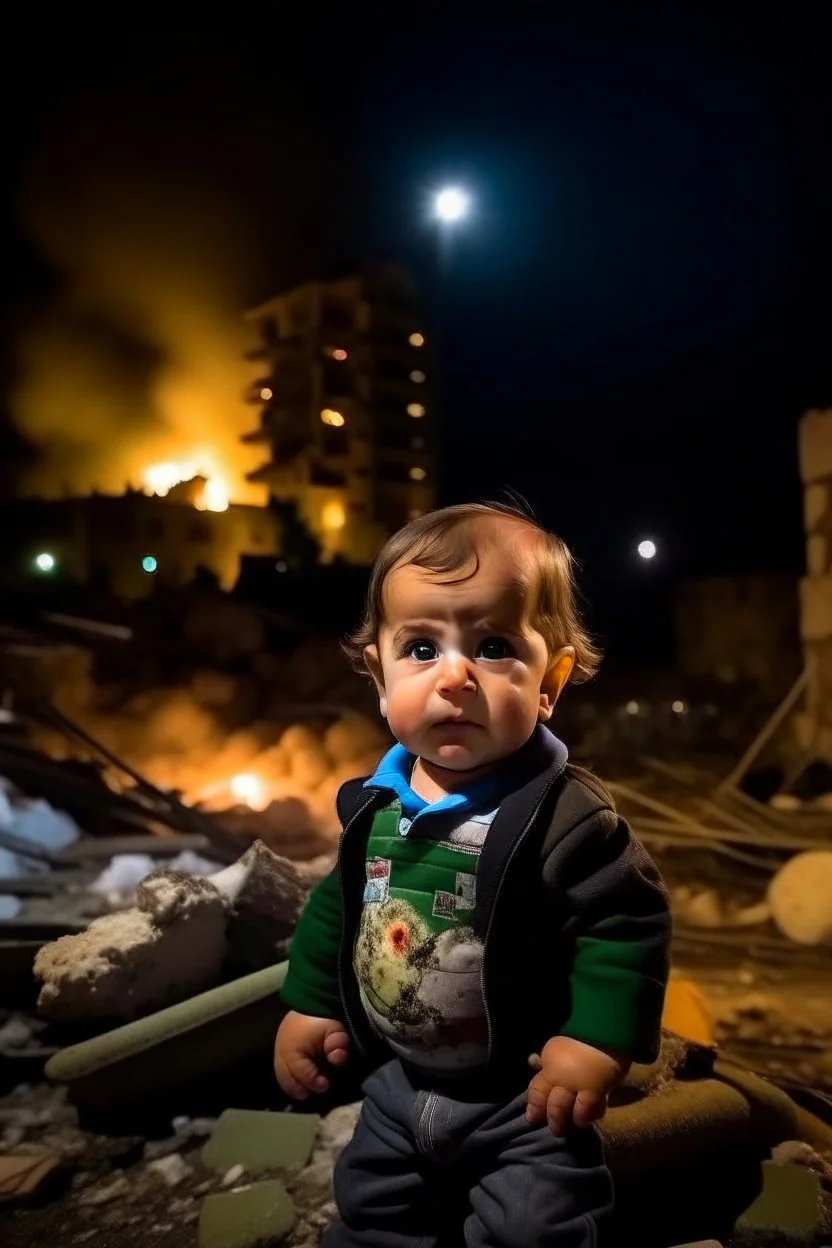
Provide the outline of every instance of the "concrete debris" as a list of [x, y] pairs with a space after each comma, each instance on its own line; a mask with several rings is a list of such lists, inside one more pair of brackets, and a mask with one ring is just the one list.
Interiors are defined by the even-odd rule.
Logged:
[[803, 1165], [788, 1164], [784, 1165], [769, 1161], [763, 1163], [763, 1191], [738, 1220], [738, 1228], [750, 1228], [802, 1235], [812, 1235], [823, 1229], [821, 1189], [818, 1177]]
[[335, 1161], [353, 1134], [360, 1109], [360, 1102], [336, 1107], [321, 1120], [317, 1144], [307, 1166], [286, 1178], [287, 1186], [297, 1208], [297, 1220], [287, 1239], [287, 1248], [317, 1248], [322, 1232], [338, 1217], [332, 1194], [332, 1178]]
[[273, 964], [293, 933], [309, 891], [309, 885], [292, 862], [278, 855], [259, 840], [254, 842], [242, 857], [228, 868], [210, 877], [211, 882], [226, 898], [230, 907], [229, 938], [235, 952], [253, 969]]
[[768, 897], [775, 923], [783, 934], [796, 943], [813, 946], [832, 945], [832, 850], [816, 850], [799, 854], [788, 860], [770, 882]]
[[78, 1197], [79, 1204], [90, 1206], [99, 1206], [109, 1203], [129, 1194], [130, 1186], [124, 1174], [119, 1174], [114, 1177], [96, 1186], [81, 1192]]
[[[139, 884], [160, 867], [159, 861], [148, 854], [123, 853], [115, 855], [98, 877], [88, 885], [88, 891], [104, 898], [112, 908], [123, 906], [133, 899]], [[183, 872], [194, 877], [210, 876], [219, 870], [219, 865], [189, 850], [185, 850], [167, 863], [165, 869]]]
[[[74, 821], [65, 813], [54, 809], [44, 800], [26, 798], [19, 794], [7, 779], [0, 777], [0, 830], [43, 850], [57, 852], [78, 840], [81, 834]], [[44, 862], [0, 846], [0, 877], [10, 879], [45, 873], [49, 869]], [[0, 897], [0, 920], [9, 920], [19, 917], [23, 908], [20, 899], [14, 895], [3, 893]]]
[[[76, 842], [81, 837], [78, 827], [70, 816], [53, 808], [44, 800], [25, 797], [18, 793], [7, 779], [0, 777], [0, 830], [10, 833], [21, 840], [41, 849], [57, 852]], [[44, 866], [38, 866], [35, 859], [0, 849], [0, 875], [26, 874], [33, 870], [43, 870]]]
[[43, 984], [37, 1004], [44, 1015], [53, 1019], [104, 1018], [130, 1019], [147, 1008], [180, 1000], [216, 982], [226, 950], [226, 925], [225, 902], [217, 890], [206, 880], [171, 871], [160, 871], [144, 880], [138, 887], [136, 908], [95, 919], [83, 933], [62, 937], [42, 948], [35, 959], [34, 974]]
[[0, 1028], [0, 1052], [26, 1048], [31, 1042], [35, 1033], [29, 1021], [18, 1015], [12, 1015]]
[[310, 1158], [319, 1129], [320, 1118], [316, 1114], [229, 1109], [220, 1116], [214, 1133], [202, 1151], [202, 1163], [210, 1169], [225, 1172], [229, 1166], [241, 1165], [248, 1171], [254, 1173], [296, 1168], [305, 1165]]
[[221, 1179], [221, 1185], [225, 1188], [235, 1188], [245, 1173], [245, 1167], [238, 1163], [228, 1169]]
[[147, 1168], [151, 1172], [158, 1174], [169, 1187], [175, 1187], [192, 1174], [193, 1170], [179, 1153], [173, 1153], [149, 1162]]
[[[137, 883], [135, 907], [94, 919], [85, 931], [45, 945], [35, 957], [34, 975], [43, 982], [38, 1004], [45, 1018], [61, 1020], [103, 1018], [125, 1021], [149, 1010], [177, 1002], [216, 984], [228, 952], [247, 969], [260, 969], [282, 958], [312, 883], [289, 861], [279, 856], [257, 840], [234, 865], [207, 876], [195, 876], [170, 868], [155, 870]], [[126, 872], [118, 881], [113, 873], [102, 888], [131, 887], [151, 858], [144, 856], [119, 856]]]
[[199, 1219], [198, 1238], [199, 1248], [253, 1248], [259, 1244], [270, 1243], [286, 1235], [295, 1222], [295, 1208], [281, 1180], [273, 1179], [254, 1184], [238, 1192], [217, 1193], [206, 1196]]

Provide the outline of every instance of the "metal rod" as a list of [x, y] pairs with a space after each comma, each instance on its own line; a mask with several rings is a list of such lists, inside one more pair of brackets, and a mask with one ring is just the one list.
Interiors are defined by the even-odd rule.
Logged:
[[738, 785], [759, 753], [791, 711], [809, 684], [810, 678], [814, 673], [814, 660], [811, 652], [807, 659], [806, 665], [800, 675], [784, 698], [760, 730], [730, 773], [726, 776], [717, 789], [717, 793]]

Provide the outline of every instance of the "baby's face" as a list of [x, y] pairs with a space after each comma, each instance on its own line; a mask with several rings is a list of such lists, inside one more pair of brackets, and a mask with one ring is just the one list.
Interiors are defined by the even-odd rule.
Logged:
[[[412, 564], [392, 571], [384, 586], [384, 620], [377, 649], [368, 646], [367, 658], [378, 685], [381, 711], [394, 735], [410, 752], [441, 767], [459, 771], [481, 768], [510, 756], [529, 739], [539, 719], [549, 719], [564, 675], [555, 678], [558, 687], [553, 694], [551, 674], [559, 656], [549, 656], [543, 636], [531, 625], [528, 578], [518, 575], [524, 556], [522, 540], [486, 540], [476, 543], [480, 566], [474, 577], [454, 584]], [[567, 655], [565, 676], [572, 664]]]

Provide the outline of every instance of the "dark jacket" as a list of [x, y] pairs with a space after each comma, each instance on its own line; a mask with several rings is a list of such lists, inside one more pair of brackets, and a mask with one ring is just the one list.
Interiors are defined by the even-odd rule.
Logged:
[[[489, 1034], [489, 1068], [500, 1072], [518, 1068], [553, 1035], [564, 1034], [644, 1063], [656, 1059], [669, 962], [670, 920], [667, 891], [653, 862], [615, 810], [612, 798], [592, 774], [568, 764], [566, 747], [541, 726], [524, 749], [533, 778], [503, 800], [487, 834], [477, 867], [475, 930], [483, 941], [483, 984]], [[343, 829], [336, 869], [311, 893], [291, 947], [289, 972], [281, 995], [286, 1005], [303, 1013], [343, 1019], [366, 1062], [374, 1065], [392, 1056], [365, 1017], [351, 960], [363, 905], [366, 842], [374, 814], [394, 797], [389, 789], [367, 788], [361, 778], [343, 785], [337, 800]]]

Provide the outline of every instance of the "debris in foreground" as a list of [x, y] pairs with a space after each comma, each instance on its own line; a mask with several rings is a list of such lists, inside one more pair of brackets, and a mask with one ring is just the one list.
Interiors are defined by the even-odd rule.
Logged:
[[83, 932], [62, 937], [42, 947], [34, 962], [34, 974], [43, 984], [37, 1006], [45, 1017], [67, 1021], [96, 1019], [129, 1020], [146, 1011], [182, 1000], [219, 982], [226, 956], [232, 951], [239, 963], [258, 968], [278, 961], [294, 928], [310, 886], [296, 867], [256, 841], [236, 863], [210, 876], [197, 877], [172, 869], [157, 870], [138, 884], [135, 907], [95, 919]]
[[318, 1115], [237, 1109], [228, 1109], [220, 1117], [211, 1138], [202, 1151], [203, 1164], [214, 1171], [226, 1171], [229, 1166], [239, 1164], [251, 1173], [288, 1169], [306, 1165], [311, 1155], [319, 1129], [320, 1119]]
[[147, 878], [138, 886], [136, 908], [95, 919], [84, 932], [60, 938], [39, 950], [34, 965], [35, 976], [43, 982], [37, 1006], [44, 1016], [55, 1019], [131, 1018], [156, 1003], [186, 996], [217, 980], [226, 950], [226, 920], [224, 899], [208, 881], [179, 873], [162, 871]]
[[295, 1208], [282, 1181], [271, 1179], [225, 1193], [216, 1193], [205, 1197], [199, 1221], [198, 1238], [199, 1248], [254, 1248], [258, 1245], [279, 1240], [291, 1229], [295, 1220]]

